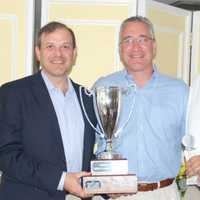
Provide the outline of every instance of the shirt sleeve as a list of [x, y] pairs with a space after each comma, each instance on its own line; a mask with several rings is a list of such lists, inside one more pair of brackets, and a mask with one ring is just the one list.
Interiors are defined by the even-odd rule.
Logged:
[[64, 189], [64, 183], [66, 175], [66, 172], [63, 172], [58, 185], [57, 190], [63, 191]]

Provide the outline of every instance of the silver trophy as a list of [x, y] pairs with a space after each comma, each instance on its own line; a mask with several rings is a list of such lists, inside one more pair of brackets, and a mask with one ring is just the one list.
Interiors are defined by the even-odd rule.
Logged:
[[127, 124], [132, 114], [134, 105], [134, 100], [131, 107], [130, 112], [124, 124], [120, 128], [118, 123], [119, 121], [121, 111], [123, 95], [130, 93], [128, 89], [122, 88], [115, 86], [109, 86], [107, 87], [98, 87], [93, 90], [94, 91], [89, 93], [85, 91], [89, 95], [93, 95], [93, 101], [95, 112], [98, 122], [98, 128], [94, 127], [87, 115], [83, 104], [82, 95], [80, 96], [82, 104], [83, 109], [86, 117], [91, 125], [106, 141], [106, 146], [105, 150], [98, 155], [96, 160], [91, 160], [91, 170], [92, 176], [84, 177], [83, 180], [83, 185], [84, 189], [91, 193], [95, 194], [100, 193], [133, 193], [137, 191], [137, 180], [136, 176], [132, 174], [128, 174], [128, 160], [124, 158], [121, 154], [112, 149], [112, 143], [113, 139], [117, 139], [119, 134]]
[[123, 158], [121, 157], [123, 156], [116, 152], [113, 152], [112, 147], [112, 141], [113, 137], [116, 137], [117, 128], [117, 124], [118, 124], [121, 107], [122, 97], [122, 90], [118, 87], [99, 87], [95, 89], [94, 94], [95, 95], [94, 102], [94, 106], [96, 114], [100, 128], [103, 133], [106, 140], [106, 147], [105, 151], [99, 154], [98, 157], [100, 159], [118, 159]]

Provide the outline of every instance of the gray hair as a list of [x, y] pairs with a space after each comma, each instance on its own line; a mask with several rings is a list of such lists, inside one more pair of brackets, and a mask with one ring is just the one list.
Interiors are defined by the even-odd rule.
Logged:
[[155, 39], [155, 35], [153, 25], [151, 21], [147, 18], [142, 16], [133, 16], [131, 17], [130, 17], [124, 20], [121, 25], [120, 28], [120, 34], [118, 35], [121, 35], [121, 33], [127, 23], [132, 22], [140, 22], [146, 24], [148, 26], [150, 35], [151, 35], [152, 39]]

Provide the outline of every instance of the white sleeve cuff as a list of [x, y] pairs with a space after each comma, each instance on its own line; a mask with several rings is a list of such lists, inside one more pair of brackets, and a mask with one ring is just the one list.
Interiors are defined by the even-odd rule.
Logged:
[[66, 172], [63, 172], [58, 185], [57, 190], [63, 191], [64, 189], [64, 183], [66, 175]]

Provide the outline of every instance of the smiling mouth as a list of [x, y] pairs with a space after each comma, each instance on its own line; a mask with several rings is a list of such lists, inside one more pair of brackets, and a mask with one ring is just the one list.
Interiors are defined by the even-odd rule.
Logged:
[[134, 59], [138, 59], [139, 57], [139, 59], [145, 57], [142, 55], [129, 55], [130, 58]]
[[53, 64], [63, 64], [65, 62], [62, 60], [55, 60], [50, 62]]

